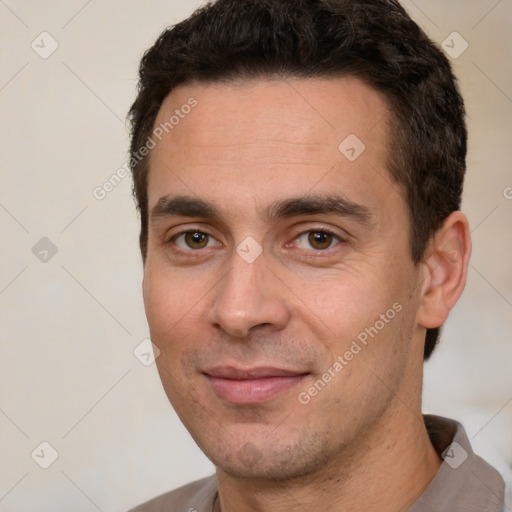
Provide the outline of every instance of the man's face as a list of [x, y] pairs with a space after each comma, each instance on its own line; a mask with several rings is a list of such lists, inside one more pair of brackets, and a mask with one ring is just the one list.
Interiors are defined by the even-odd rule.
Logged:
[[[150, 213], [148, 247], [143, 289], [152, 342], [161, 350], [157, 365], [166, 393], [186, 427], [211, 460], [225, 471], [239, 476], [285, 478], [306, 474], [362, 443], [365, 433], [391, 414], [411, 414], [400, 402], [417, 390], [421, 379], [422, 330], [415, 321], [419, 292], [419, 272], [410, 259], [408, 214], [402, 191], [386, 171], [388, 108], [380, 94], [354, 78], [260, 81], [241, 84], [186, 85], [173, 91], [163, 103], [154, 128], [180, 110], [180, 119], [151, 152], [148, 191]], [[193, 109], [181, 108], [193, 97], [198, 103]]]

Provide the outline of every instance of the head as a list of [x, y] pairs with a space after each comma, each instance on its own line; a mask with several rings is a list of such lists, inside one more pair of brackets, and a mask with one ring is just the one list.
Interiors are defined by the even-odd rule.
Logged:
[[[164, 32], [141, 60], [139, 92], [130, 112], [132, 124], [131, 162], [136, 200], [141, 216], [140, 245], [145, 266], [144, 297], [152, 338], [162, 352], [157, 362], [168, 396], [191, 433], [210, 457], [234, 471], [256, 453], [268, 462], [266, 475], [279, 475], [292, 453], [299, 473], [324, 454], [342, 449], [328, 434], [345, 418], [341, 440], [347, 446], [365, 424], [386, 413], [398, 391], [412, 380], [421, 388], [421, 364], [433, 351], [444, 319], [462, 291], [469, 252], [467, 223], [459, 211], [465, 167], [466, 133], [463, 104], [448, 61], [395, 0], [218, 0], [197, 11], [188, 19]], [[275, 399], [243, 402], [244, 389], [226, 388], [226, 368], [268, 368], [272, 366], [291, 374], [276, 380], [284, 387]], [[375, 392], [378, 372], [393, 391]], [[337, 409], [321, 426], [310, 418]], [[277, 417], [284, 436], [275, 434]]]

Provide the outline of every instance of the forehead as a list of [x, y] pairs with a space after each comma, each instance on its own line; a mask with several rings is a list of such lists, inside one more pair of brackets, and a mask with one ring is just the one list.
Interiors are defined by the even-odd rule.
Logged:
[[176, 88], [164, 101], [156, 119], [155, 129], [161, 128], [159, 138], [155, 138], [156, 146], [151, 152], [148, 196], [150, 209], [164, 194], [193, 195], [220, 201], [235, 196], [242, 202], [257, 197], [259, 203], [271, 202], [281, 195], [297, 196], [312, 193], [326, 193], [335, 188], [344, 195], [350, 194], [355, 201], [376, 199], [384, 187], [398, 192], [398, 186], [393, 183], [386, 170], [389, 114], [387, 102], [379, 93], [358, 79], [344, 78], [256, 80], [239, 83], [192, 84]]
[[[337, 146], [336, 142], [346, 134], [353, 133], [367, 139], [367, 132], [378, 126], [382, 129], [371, 136], [381, 133], [387, 119], [387, 102], [382, 95], [359, 79], [350, 77], [332, 78], [299, 79], [291, 77], [283, 80], [249, 80], [251, 81], [185, 85], [174, 89], [163, 102], [155, 122], [155, 127], [163, 125], [174, 116], [174, 122], [178, 121], [175, 116], [193, 97], [198, 103], [185, 123], [180, 117], [181, 130], [177, 124], [165, 134], [179, 143], [190, 136], [190, 132], [182, 128], [185, 124], [194, 130], [197, 143], [209, 143], [220, 139], [226, 142], [243, 143], [246, 135], [252, 138], [259, 136], [271, 136], [280, 140], [301, 143], [330, 143]], [[241, 124], [246, 129], [240, 130]]]

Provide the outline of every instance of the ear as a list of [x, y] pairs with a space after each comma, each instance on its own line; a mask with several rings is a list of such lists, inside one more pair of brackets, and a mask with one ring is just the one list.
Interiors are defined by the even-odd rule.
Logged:
[[468, 221], [465, 215], [460, 210], [449, 215], [441, 227], [431, 239], [425, 252], [424, 258], [421, 264], [423, 280], [419, 306], [417, 314], [417, 323], [425, 328], [433, 328], [440, 327], [446, 320], [450, 311], [458, 300], [464, 288], [466, 282], [468, 265], [471, 252], [471, 242]]

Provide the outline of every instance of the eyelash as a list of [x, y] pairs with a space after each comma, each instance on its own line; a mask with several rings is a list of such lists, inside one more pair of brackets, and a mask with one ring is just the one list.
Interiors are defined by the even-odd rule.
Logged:
[[[319, 256], [323, 253], [326, 253], [335, 247], [346, 242], [346, 240], [342, 238], [331, 230], [323, 228], [318, 228], [316, 229], [311, 229], [300, 232], [293, 238], [292, 243], [295, 242], [305, 235], [313, 233], [323, 233], [333, 237], [333, 242], [336, 241], [338, 242], [324, 249], [317, 249], [311, 248], [311, 250], [303, 249], [298, 249], [310, 253], [308, 256], [312, 256], [312, 252], [315, 256]], [[172, 236], [167, 242], [170, 246], [171, 244], [175, 245], [176, 240], [181, 237], [191, 233], [196, 233], [204, 235], [214, 240], [216, 239], [210, 234], [204, 231], [192, 229], [180, 232]], [[191, 248], [185, 249], [179, 248], [172, 248], [177, 252], [188, 253], [188, 255], [195, 253], [200, 253], [202, 248], [198, 249], [193, 249]], [[193, 257], [200, 257], [200, 254], [198, 254]], [[290, 243], [289, 241], [286, 245], [287, 247]]]
[[[328, 229], [316, 229], [312, 229], [304, 231], [295, 236], [292, 242], [296, 242], [298, 240], [302, 237], [309, 234], [316, 233], [321, 233], [329, 235], [333, 238], [332, 242], [338, 241], [337, 242], [324, 249], [316, 249], [311, 246], [311, 250], [301, 249], [309, 253], [313, 253], [315, 256], [327, 252], [338, 245], [345, 241], [339, 236], [330, 230]], [[312, 254], [309, 254], [310, 257]]]

